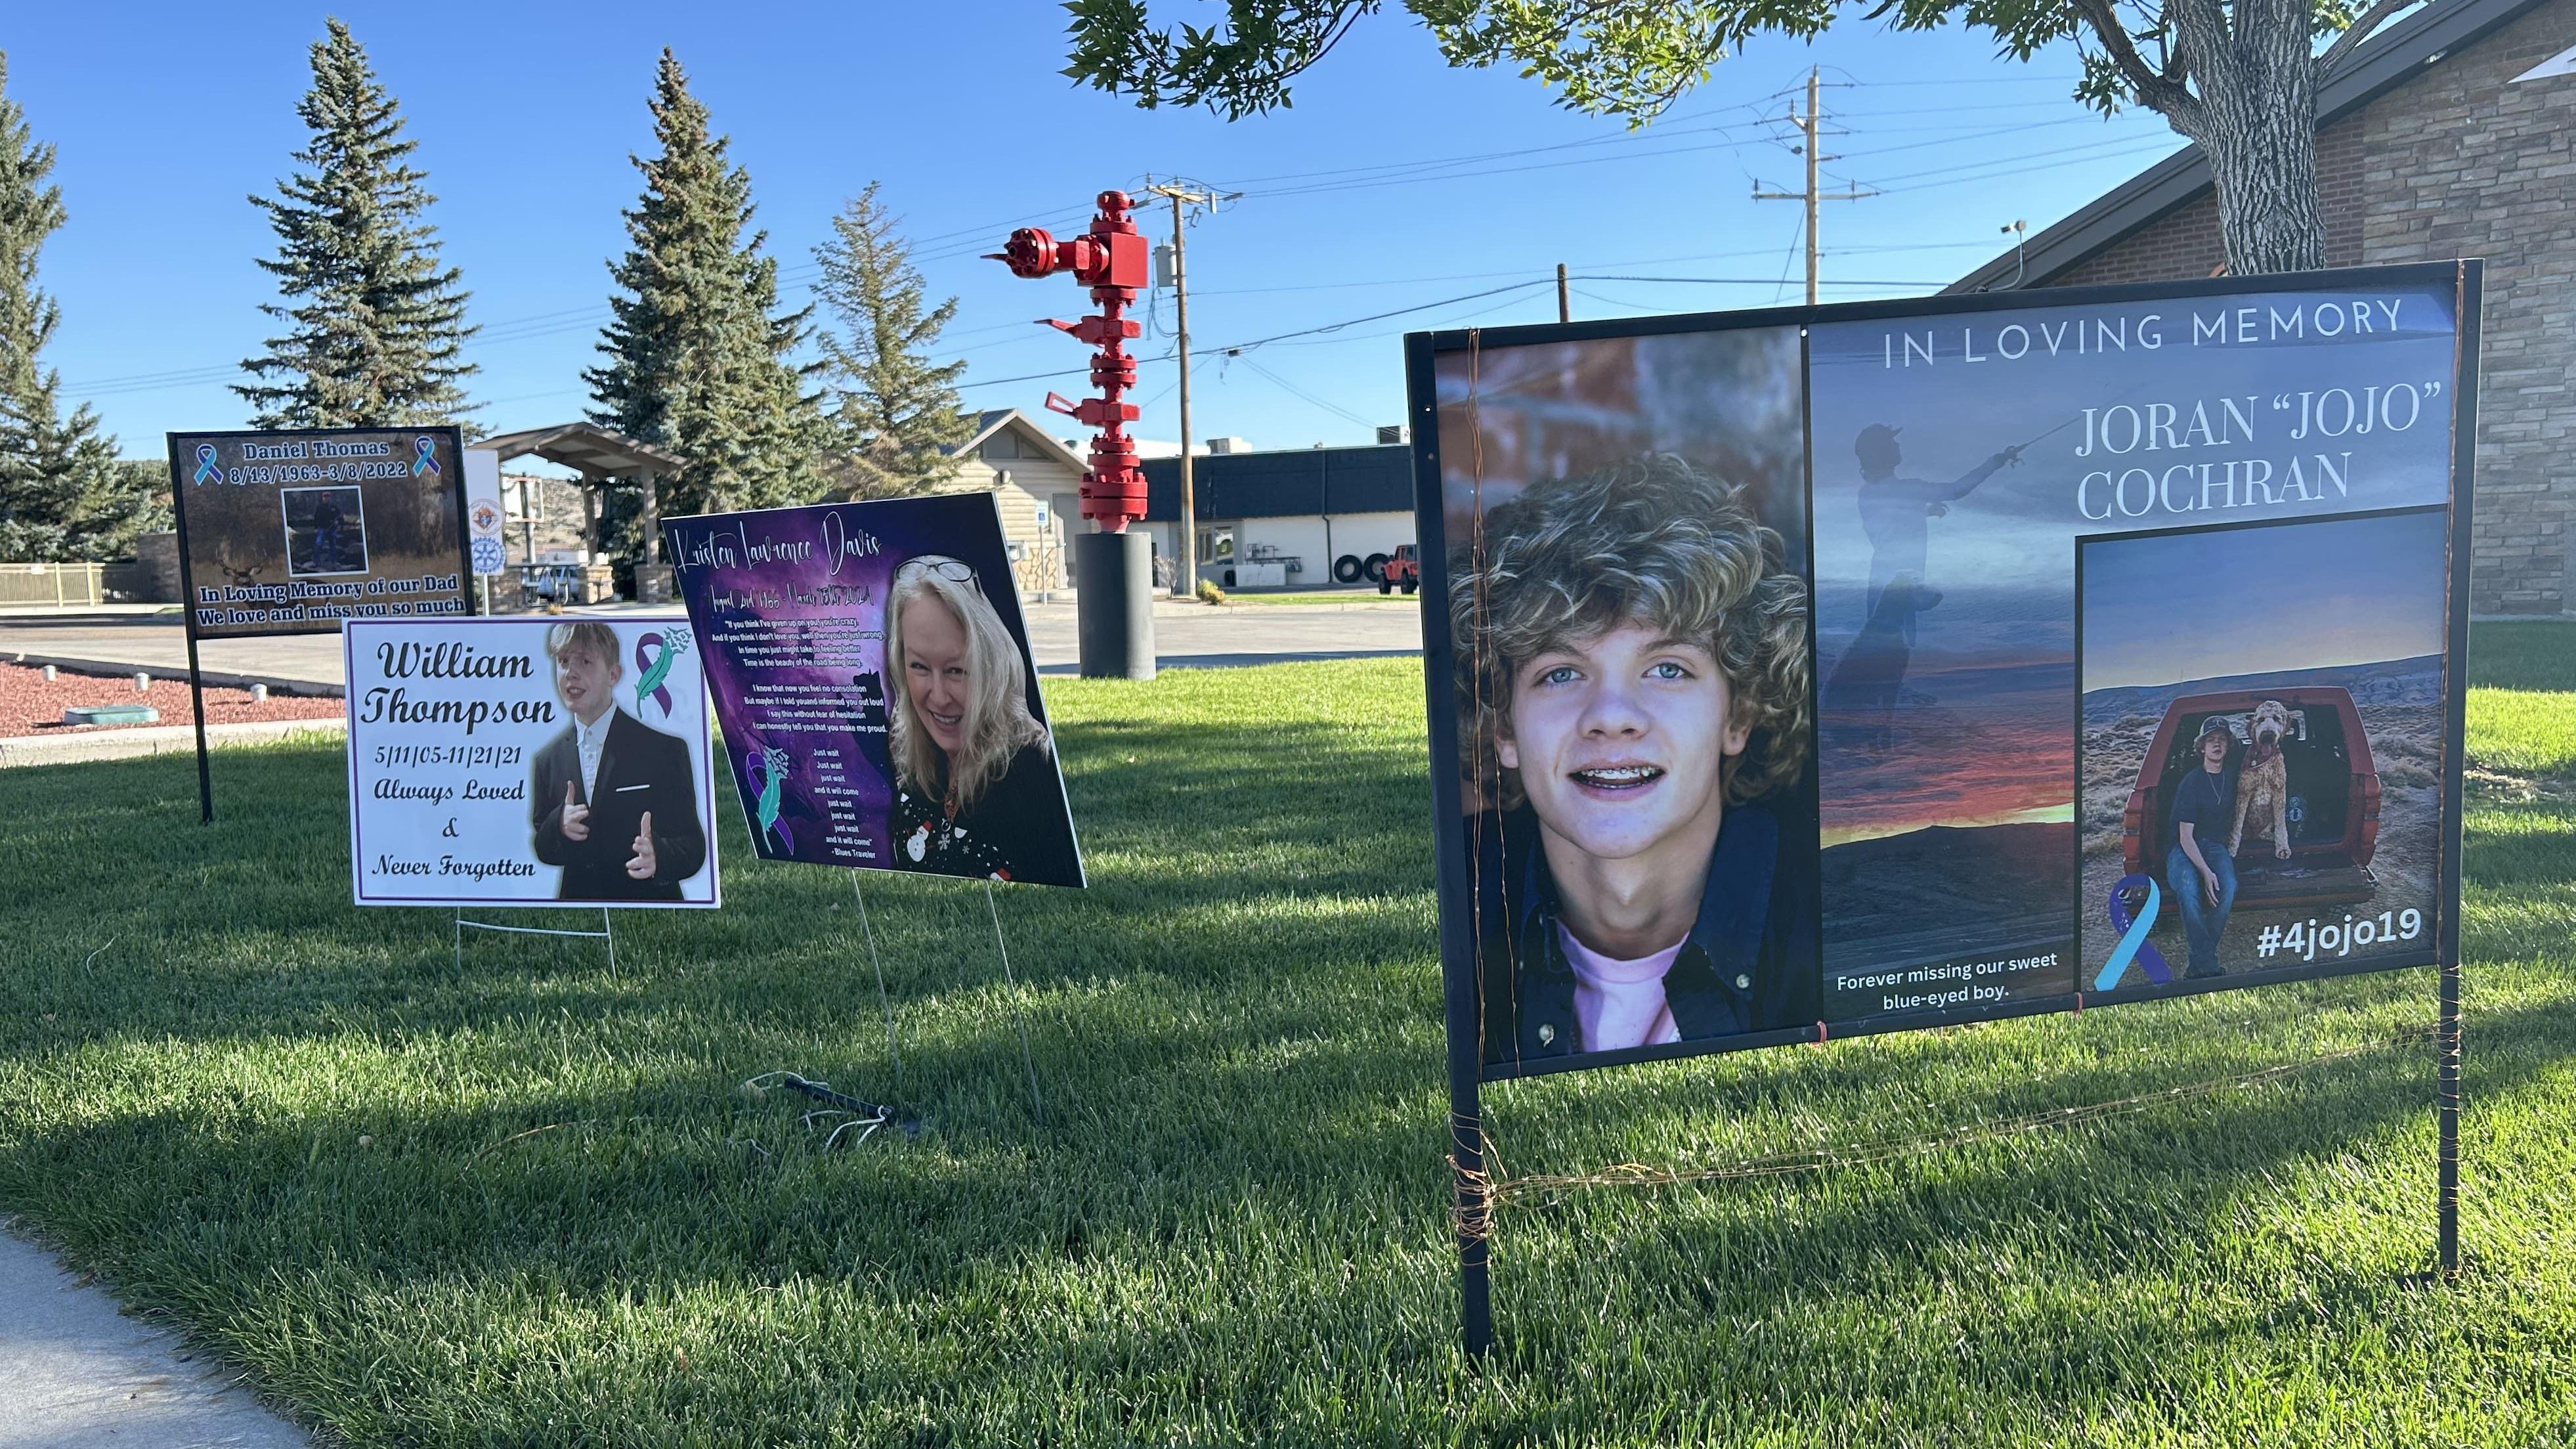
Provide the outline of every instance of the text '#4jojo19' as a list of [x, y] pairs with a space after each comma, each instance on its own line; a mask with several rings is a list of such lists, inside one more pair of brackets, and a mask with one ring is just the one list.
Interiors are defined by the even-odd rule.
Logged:
[[2265, 960], [2285, 953], [2306, 962], [2349, 957], [2357, 950], [2419, 939], [2425, 924], [2420, 910], [2409, 908], [2400, 911], [2358, 916], [2347, 915], [2340, 921], [2309, 919], [2286, 926], [2266, 925], [2256, 941], [2256, 955]]

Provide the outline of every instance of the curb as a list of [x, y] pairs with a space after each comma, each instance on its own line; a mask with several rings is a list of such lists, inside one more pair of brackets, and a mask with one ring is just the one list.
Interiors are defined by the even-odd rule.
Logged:
[[[10, 661], [29, 667], [53, 666], [63, 671], [107, 678], [129, 678], [137, 672], [153, 674], [155, 678], [185, 682], [187, 675], [184, 666], [165, 672], [150, 665], [14, 652]], [[246, 689], [255, 684], [265, 684], [275, 693], [316, 697], [345, 697], [345, 686], [324, 681], [288, 677], [272, 674], [254, 674], [202, 669], [198, 677], [205, 686]]]
[[[142, 726], [95, 733], [42, 737], [0, 738], [0, 769], [134, 758], [171, 753], [192, 753], [196, 744], [194, 725]], [[343, 735], [346, 728], [345, 718], [324, 717], [312, 719], [246, 722], [208, 726], [207, 737], [210, 748], [272, 742], [300, 734]]]

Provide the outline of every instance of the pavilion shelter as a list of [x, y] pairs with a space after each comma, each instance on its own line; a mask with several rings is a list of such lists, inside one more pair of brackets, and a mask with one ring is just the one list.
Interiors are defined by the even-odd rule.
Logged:
[[499, 434], [475, 441], [470, 446], [496, 453], [502, 463], [532, 455], [578, 472], [583, 490], [585, 545], [594, 559], [598, 553], [602, 487], [613, 478], [634, 478], [640, 487], [643, 552], [635, 577], [635, 598], [658, 603], [670, 597], [670, 569], [661, 556], [658, 507], [658, 481], [662, 476], [676, 473], [688, 465], [684, 456], [583, 420]]

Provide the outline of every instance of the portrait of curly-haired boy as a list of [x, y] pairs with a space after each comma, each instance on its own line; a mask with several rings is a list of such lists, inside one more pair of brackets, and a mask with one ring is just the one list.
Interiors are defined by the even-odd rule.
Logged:
[[1772, 804], [1806, 784], [1812, 755], [1808, 588], [1740, 485], [1707, 475], [1679, 457], [1651, 453], [1570, 477], [1535, 482], [1485, 513], [1451, 546], [1448, 573], [1462, 767], [1472, 824], [1485, 1061], [1498, 1062], [1623, 1050], [1802, 1025], [1812, 1021], [1816, 984], [1815, 880], [1805, 851], [1783, 852], [1783, 825]]

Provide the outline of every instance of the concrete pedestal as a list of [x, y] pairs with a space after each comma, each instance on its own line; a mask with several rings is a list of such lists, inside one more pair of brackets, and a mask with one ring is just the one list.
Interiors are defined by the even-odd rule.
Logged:
[[667, 564], [638, 564], [634, 570], [634, 594], [636, 602], [652, 604], [668, 603], [673, 596], [674, 567]]
[[1143, 530], [1075, 534], [1073, 550], [1077, 591], [1077, 631], [1082, 677], [1151, 680], [1156, 675], [1152, 607], [1152, 540]]

